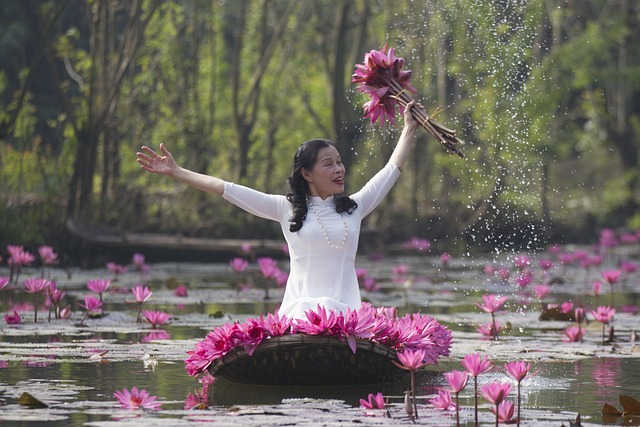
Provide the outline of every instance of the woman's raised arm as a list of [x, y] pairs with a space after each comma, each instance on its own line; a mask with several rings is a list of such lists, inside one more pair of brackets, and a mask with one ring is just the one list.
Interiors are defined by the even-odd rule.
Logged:
[[142, 152], [137, 152], [137, 161], [145, 171], [171, 177], [178, 181], [188, 185], [199, 190], [220, 195], [224, 194], [224, 187], [225, 181], [219, 178], [195, 172], [179, 166], [174, 160], [172, 155], [165, 146], [161, 142], [160, 149], [162, 155], [157, 153], [152, 149], [146, 146], [142, 146]]
[[415, 137], [416, 130], [419, 125], [418, 121], [413, 116], [411, 113], [411, 109], [414, 105], [414, 101], [411, 101], [406, 107], [404, 113], [404, 124], [402, 133], [394, 150], [388, 162], [395, 164], [401, 171], [409, 156]]

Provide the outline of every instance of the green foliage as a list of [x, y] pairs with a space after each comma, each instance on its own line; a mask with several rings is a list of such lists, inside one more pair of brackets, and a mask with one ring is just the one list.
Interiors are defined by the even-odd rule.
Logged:
[[[458, 241], [463, 235], [484, 235], [488, 226], [565, 223], [578, 229], [594, 222], [605, 227], [610, 220], [636, 227], [640, 220], [622, 218], [624, 210], [640, 200], [638, 174], [619, 150], [640, 151], [638, 103], [627, 103], [627, 117], [616, 117], [619, 99], [640, 90], [639, 48], [631, 42], [626, 65], [621, 62], [621, 40], [635, 38], [638, 15], [614, 9], [600, 15], [600, 1], [588, 0], [577, 5], [538, 0], [506, 2], [449, 0], [445, 1], [350, 1], [345, 66], [348, 80], [354, 61], [361, 61], [364, 53], [388, 42], [414, 72], [413, 82], [426, 109], [467, 141], [464, 161], [448, 155], [429, 136], [418, 137], [414, 157], [392, 195], [393, 205], [384, 207], [408, 220], [400, 227], [394, 226], [393, 215], [378, 215], [400, 234], [425, 234], [424, 224], [437, 224], [438, 230], [430, 230]], [[348, 189], [356, 190], [386, 161], [401, 127], [387, 128], [354, 119], [360, 116], [364, 98], [346, 81], [344, 99], [350, 102], [340, 129], [335, 129], [332, 107], [332, 66], [336, 60], [336, 20], [343, 1], [320, 0], [307, 4], [283, 0], [270, 2], [230, 2], [162, 1], [144, 29], [144, 37], [121, 83], [113, 114], [96, 137], [98, 150], [90, 218], [100, 218], [109, 224], [139, 230], [167, 231], [206, 236], [274, 235], [273, 226], [239, 213], [220, 199], [185, 188], [166, 178], [142, 173], [134, 160], [139, 146], [166, 144], [181, 165], [230, 180], [235, 179], [242, 152], [246, 151], [248, 169], [240, 183], [283, 194], [294, 150], [303, 141], [314, 137], [332, 138], [354, 124], [360, 125], [351, 146], [355, 155]], [[91, 124], [107, 90], [95, 84], [116, 73], [114, 52], [101, 65], [91, 36], [106, 36], [83, 20], [92, 14], [65, 14], [51, 40], [62, 81], [50, 83], [73, 109], [48, 115], [44, 124], [42, 96], [30, 86], [22, 106], [17, 101], [20, 85], [27, 84], [25, 67], [17, 83], [0, 72], [0, 90], [7, 105], [0, 110], [0, 123], [8, 122], [12, 110], [18, 113], [0, 142], [2, 197], [4, 202], [30, 194], [48, 205], [41, 217], [20, 214], [5, 202], [3, 216], [35, 222], [63, 216], [68, 181], [77, 170], [76, 151], [84, 141], [75, 133]], [[27, 230], [42, 230], [6, 220], [1, 234], [27, 238]], [[6, 46], [19, 45], [28, 26], [7, 27]], [[103, 149], [107, 129], [115, 132], [116, 150], [110, 159]], [[266, 47], [280, 28], [285, 34], [276, 44], [271, 57], [264, 58]], [[109, 28], [115, 44], [123, 28]], [[77, 2], [92, 11], [99, 2]], [[102, 184], [117, 180], [104, 195]], [[628, 84], [626, 94], [617, 89], [621, 82]], [[264, 74], [258, 74], [262, 60], [267, 61]]]

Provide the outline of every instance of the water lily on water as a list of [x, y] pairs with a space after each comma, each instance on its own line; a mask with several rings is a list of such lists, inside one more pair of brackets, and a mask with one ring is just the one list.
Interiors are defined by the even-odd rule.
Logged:
[[437, 396], [428, 400], [436, 409], [451, 411], [456, 410], [457, 406], [452, 400], [451, 393], [447, 390], [439, 390]]
[[[505, 368], [507, 372], [517, 383], [517, 405], [518, 409], [517, 420], [518, 427], [520, 422], [521, 416], [520, 417], [521, 390], [521, 382], [528, 376], [531, 368], [530, 363], [525, 362], [521, 360], [506, 363]], [[497, 416], [499, 414], [499, 410], [500, 409], [496, 408], [497, 412]]]
[[4, 289], [10, 282], [10, 281], [9, 277], [6, 277], [0, 276], [0, 290]]
[[87, 281], [87, 288], [91, 291], [99, 294], [100, 301], [104, 300], [102, 294], [107, 291], [111, 283], [109, 279], [92, 279]]
[[90, 295], [92, 296], [84, 296], [84, 304], [80, 303], [79, 306], [85, 309], [85, 314], [83, 318], [80, 323], [81, 325], [91, 314], [97, 314], [102, 313], [102, 302], [97, 297]]
[[157, 396], [152, 396], [144, 389], [139, 390], [135, 386], [129, 391], [126, 387], [121, 391], [114, 392], [114, 396], [118, 401], [121, 407], [127, 409], [138, 409], [161, 410], [161, 403], [156, 401]]
[[171, 315], [165, 312], [148, 310], [143, 310], [143, 314], [145, 318], [152, 326], [154, 328], [167, 322], [171, 317]]
[[7, 245], [7, 250], [11, 256], [7, 260], [7, 262], [10, 267], [10, 274], [11, 278], [17, 282], [19, 278], [20, 273], [23, 266], [28, 266], [36, 260], [35, 256], [28, 252], [24, 250], [23, 246], [13, 245]]
[[49, 280], [38, 278], [32, 278], [24, 280], [24, 285], [26, 289], [26, 292], [34, 294], [34, 323], [37, 323], [37, 314], [38, 310], [39, 294], [43, 293], [47, 291], [49, 287], [51, 282]]
[[601, 272], [601, 278], [609, 285], [610, 289], [610, 305], [614, 307], [614, 286], [619, 280], [621, 276], [622, 272], [621, 270], [606, 270]]
[[111, 271], [114, 275], [114, 280], [117, 280], [118, 276], [125, 274], [128, 270], [126, 266], [121, 265], [114, 262], [108, 262], [106, 266], [109, 271]]
[[498, 426], [499, 420], [499, 406], [506, 397], [511, 390], [511, 386], [509, 383], [505, 383], [498, 381], [493, 381], [480, 387], [480, 393], [483, 398], [495, 406], [496, 421], [495, 423], [496, 427]]
[[410, 372], [411, 394], [413, 402], [413, 409], [412, 413], [418, 418], [417, 405], [415, 387], [415, 372], [430, 363], [424, 361], [426, 354], [423, 349], [414, 350], [406, 349], [404, 351], [396, 353], [400, 363], [392, 361], [395, 365], [402, 369], [409, 370]]
[[474, 380], [474, 418], [477, 425], [478, 419], [478, 384], [477, 377], [481, 374], [487, 372], [493, 368], [488, 356], [481, 357], [480, 354], [474, 353], [474, 354], [466, 354], [461, 362], [462, 365], [473, 378]]
[[12, 314], [4, 314], [4, 318], [6, 323], [9, 324], [20, 324], [22, 320], [21, 317], [18, 312], [14, 310]]
[[51, 311], [55, 312], [54, 313], [55, 319], [60, 319], [60, 304], [66, 293], [65, 291], [58, 289], [55, 283], [51, 282], [46, 294], [48, 298], [49, 306], [49, 322], [51, 319]]
[[573, 325], [575, 326], [570, 326], [565, 329], [564, 332], [566, 338], [562, 341], [567, 342], [582, 342], [584, 331], [580, 326], [577, 326]]
[[152, 296], [152, 292], [147, 286], [137, 285], [131, 289], [133, 295], [134, 295], [135, 299], [138, 304], [138, 310], [136, 322], [139, 323], [140, 321], [140, 317], [142, 304], [148, 300]]
[[385, 399], [382, 393], [378, 392], [377, 394], [371, 394], [373, 393], [368, 394], [367, 400], [360, 398], [360, 407], [367, 409], [385, 409]]
[[455, 393], [456, 401], [455, 400], [456, 410], [456, 426], [459, 426], [459, 399], [458, 401], [459, 393], [466, 387], [468, 380], [469, 376], [468, 372], [464, 371], [460, 371], [454, 370], [455, 371], [448, 372], [444, 374], [446, 380], [450, 388], [450, 392]]
[[[513, 423], [514, 410], [514, 406], [513, 402], [505, 399], [499, 404], [495, 407], [490, 408], [491, 412], [497, 415], [497, 422], [507, 424]], [[519, 423], [519, 417], [518, 420]]]
[[604, 346], [605, 338], [605, 326], [612, 320], [616, 310], [610, 307], [606, 306], [598, 306], [596, 310], [591, 312], [594, 317], [596, 321], [602, 323], [602, 343]]
[[482, 304], [476, 303], [475, 305], [483, 311], [491, 314], [492, 318], [492, 335], [495, 341], [498, 339], [498, 334], [499, 332], [497, 323], [495, 318], [495, 314], [504, 304], [509, 298], [508, 296], [501, 296], [494, 294], [488, 294], [482, 295], [483, 302]]

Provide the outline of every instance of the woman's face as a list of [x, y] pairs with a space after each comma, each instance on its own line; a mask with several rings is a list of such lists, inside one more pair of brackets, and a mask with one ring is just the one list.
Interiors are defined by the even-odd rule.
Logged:
[[311, 196], [318, 196], [325, 199], [335, 194], [340, 194], [344, 192], [344, 178], [345, 168], [342, 162], [339, 154], [336, 148], [331, 146], [320, 149], [315, 163], [311, 170], [302, 169], [302, 174], [308, 183]]

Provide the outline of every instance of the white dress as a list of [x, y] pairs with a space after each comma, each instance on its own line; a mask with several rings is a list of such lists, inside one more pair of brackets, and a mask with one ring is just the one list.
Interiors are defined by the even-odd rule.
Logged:
[[[309, 197], [318, 215], [310, 208], [300, 230], [296, 232], [289, 231], [292, 206], [285, 196], [268, 194], [233, 183], [225, 183], [223, 198], [254, 215], [279, 222], [289, 248], [290, 262], [290, 271], [279, 313], [295, 319], [306, 319], [305, 310], [314, 309], [319, 305], [344, 312], [347, 308], [356, 309], [362, 304], [355, 269], [355, 262], [362, 220], [377, 206], [390, 190], [401, 173], [395, 164], [388, 163], [358, 192], [350, 196], [359, 206], [351, 213], [338, 214], [335, 209], [335, 202], [333, 197], [323, 200], [319, 197]], [[345, 223], [348, 229], [346, 241], [342, 244], [345, 233]], [[326, 231], [326, 236], [322, 229], [321, 223]]]

